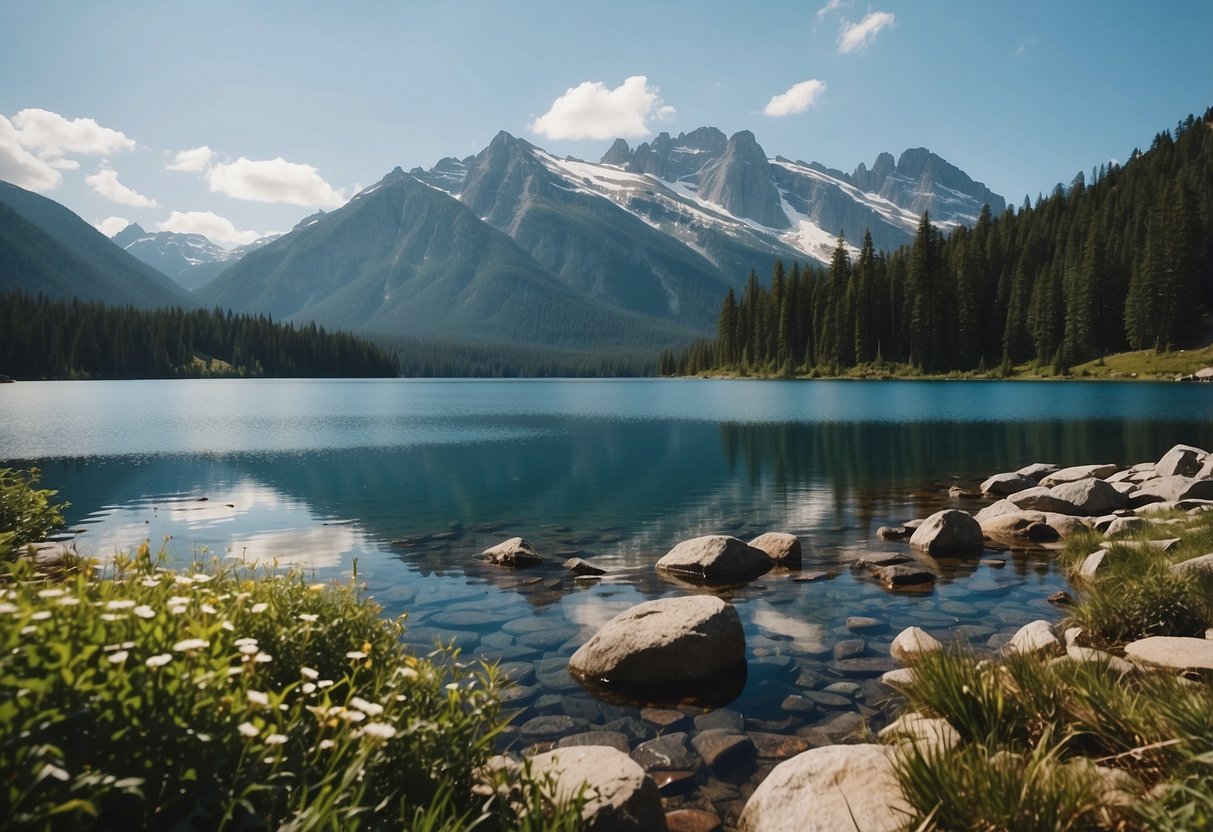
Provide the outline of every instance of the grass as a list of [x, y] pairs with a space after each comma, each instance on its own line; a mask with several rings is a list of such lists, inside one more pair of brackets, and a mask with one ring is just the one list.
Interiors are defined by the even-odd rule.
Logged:
[[52, 579], [24, 561], [6, 565], [0, 579], [0, 808], [8, 828], [191, 828], [322, 829], [387, 828], [435, 829], [574, 828], [579, 806], [552, 806], [550, 784], [523, 779], [510, 786], [491, 777], [488, 799], [472, 789], [485, 779], [493, 739], [504, 723], [497, 699], [500, 684], [493, 667], [460, 663], [457, 652], [439, 649], [422, 660], [408, 653], [400, 641], [404, 620], [387, 620], [349, 584], [309, 584], [300, 573], [276, 574], [240, 566], [171, 571], [145, 547], [102, 571], [88, 564]]

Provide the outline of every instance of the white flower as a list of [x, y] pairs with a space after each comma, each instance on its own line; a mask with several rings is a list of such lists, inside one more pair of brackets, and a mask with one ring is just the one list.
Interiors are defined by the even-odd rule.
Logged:
[[264, 602], [259, 602], [250, 607], [250, 612], [254, 614], [258, 614], [264, 611], [268, 608], [268, 604]]
[[270, 663], [273, 659], [272, 655], [262, 652], [258, 652], [253, 658], [253, 662], [258, 663]]
[[349, 651], [345, 654], [347, 658], [354, 659], [356, 660], [366, 658], [367, 654], [361, 651], [353, 650]]
[[373, 703], [356, 696], [350, 700], [349, 704], [353, 707], [371, 716], [376, 716], [383, 712], [383, 708], [380, 704]]
[[36, 621], [48, 620], [51, 616], [51, 611], [42, 610], [34, 613], [30, 616], [30, 619]]
[[210, 574], [202, 573], [197, 573], [192, 576], [192, 581], [195, 583], [205, 583], [211, 581], [214, 576]]
[[230, 632], [234, 632], [235, 628], [233, 624], [229, 620], [224, 620], [221, 624], [221, 628], [225, 630]]
[[249, 645], [255, 645], [259, 642], [256, 638], [248, 637], [240, 637], [242, 638], [235, 639], [233, 643], [238, 646]]
[[38, 595], [42, 598], [53, 598], [62, 596], [66, 594], [64, 589], [60, 588], [48, 588], [39, 591]]
[[183, 605], [173, 605], [168, 608], [170, 613], [174, 615], [179, 615], [183, 614], [187, 612], [187, 607]]
[[280, 745], [285, 744], [288, 740], [288, 736], [279, 733], [275, 733], [265, 737], [265, 743], [268, 745]]
[[252, 655], [258, 653], [259, 648], [254, 640], [253, 643], [248, 643], [240, 644], [238, 647], [239, 652], [246, 655]]
[[20, 629], [20, 635], [30, 635], [36, 633], [37, 629], [36, 625], [29, 625]]
[[310, 680], [314, 680], [318, 678], [319, 674], [316, 670], [310, 667], [304, 666], [300, 668], [300, 672], [303, 677]]
[[66, 596], [59, 599], [58, 604], [60, 606], [74, 606], [80, 604], [81, 600], [77, 597], [71, 596]]
[[246, 696], [249, 702], [261, 706], [267, 706], [269, 703], [269, 699], [267, 694], [263, 692], [252, 690], [246, 691]]
[[308, 623], [315, 623], [318, 619], [318, 614], [312, 614], [302, 613], [297, 617], [301, 620]]
[[106, 605], [106, 609], [111, 610], [129, 609], [135, 606], [136, 604], [135, 600], [125, 599], [119, 600], [111, 600]]
[[318, 748], [324, 750], [334, 747], [335, 744], [333, 740], [329, 739], [324, 739], [318, 744]]
[[141, 618], [148, 619], [154, 618], [156, 614], [152, 607], [148, 605], [140, 605], [135, 607], [133, 611], [134, 615]]
[[258, 728], [250, 722], [245, 721], [238, 725], [238, 730], [240, 734], [246, 737], [256, 737], [260, 734]]
[[190, 600], [190, 598], [182, 596], [173, 596], [168, 599], [167, 603], [174, 606], [188, 604]]
[[173, 645], [173, 650], [177, 652], [184, 652], [206, 648], [210, 646], [210, 642], [206, 640], [197, 638], [188, 639], [182, 640]]
[[367, 724], [362, 728], [362, 732], [381, 739], [389, 739], [396, 735], [396, 729], [389, 724], [372, 722]]
[[454, 691], [458, 690], [459, 684], [452, 682], [444, 686], [446, 690], [450, 691]]
[[192, 584], [192, 580], [187, 576], [178, 575], [174, 575], [173, 578], [175, 584], [180, 585], [187, 585]]
[[9, 614], [17, 612], [19, 608], [13, 604], [8, 602], [0, 603], [0, 614]]
[[110, 613], [104, 613], [100, 615], [101, 620], [108, 622], [112, 622], [122, 620], [128, 617], [127, 616]]
[[160, 581], [156, 578], [146, 577], [141, 582], [142, 586], [152, 588], [159, 586]]
[[327, 585], [323, 583], [314, 583], [308, 587], [309, 591], [323, 591]]
[[203, 613], [212, 615], [217, 614], [217, 609], [209, 603], [204, 603], [199, 607]]
[[129, 653], [125, 650], [120, 650], [107, 656], [108, 661], [115, 663], [121, 663], [128, 657]]
[[163, 666], [170, 662], [172, 658], [171, 654], [165, 653], [150, 657], [144, 662], [148, 667], [155, 668]]
[[316, 684], [312, 682], [304, 682], [301, 687], [302, 691], [306, 694], [310, 694], [314, 692], [317, 688]]
[[334, 684], [334, 680], [321, 680], [317, 682], [317, 688], [326, 688]]
[[42, 767], [41, 774], [42, 777], [50, 777], [65, 782], [70, 779], [70, 775], [67, 771], [52, 764], [48, 763]]
[[339, 717], [349, 722], [360, 722], [366, 718], [366, 714], [359, 711], [344, 710], [337, 714]]

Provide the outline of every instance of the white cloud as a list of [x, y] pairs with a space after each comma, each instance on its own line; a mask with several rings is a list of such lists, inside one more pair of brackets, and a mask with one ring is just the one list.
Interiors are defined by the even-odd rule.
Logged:
[[553, 139], [603, 139], [617, 137], [642, 137], [652, 133], [646, 122], [650, 119], [664, 119], [673, 116], [675, 109], [662, 103], [659, 88], [648, 85], [646, 75], [629, 76], [618, 88], [610, 89], [602, 82], [587, 81], [569, 89], [555, 100], [547, 112], [528, 126], [535, 133]]
[[156, 224], [157, 230], [181, 233], [196, 233], [205, 235], [216, 243], [234, 245], [244, 245], [252, 242], [262, 235], [254, 231], [240, 231], [226, 218], [209, 211], [195, 211], [185, 212], [173, 211], [167, 219]]
[[94, 225], [96, 229], [108, 237], [112, 237], [124, 229], [130, 224], [129, 220], [121, 217], [111, 216]]
[[52, 190], [62, 183], [62, 174], [53, 166], [33, 155], [20, 144], [18, 132], [10, 121], [4, 116], [0, 116], [0, 180], [8, 181], [23, 188], [41, 192]]
[[199, 147], [180, 151], [175, 156], [174, 162], [167, 164], [166, 169], [171, 171], [198, 172], [205, 170], [209, 164], [211, 159], [214, 155], [214, 151], [204, 144]]
[[85, 182], [97, 193], [113, 202], [143, 208], [153, 207], [157, 204], [155, 200], [147, 197], [122, 184], [118, 180], [116, 171], [103, 167], [95, 173], [85, 177]]
[[764, 115], [775, 117], [788, 115], [803, 112], [815, 103], [826, 90], [825, 82], [814, 79], [810, 79], [795, 84], [783, 93], [773, 96], [763, 110]]
[[207, 169], [206, 176], [211, 191], [247, 201], [291, 204], [305, 207], [338, 208], [346, 202], [345, 196], [330, 185], [322, 178], [316, 168], [310, 165], [289, 162], [280, 157], [270, 160], [255, 161], [242, 157], [235, 162], [215, 165]]
[[854, 0], [829, 0], [828, 3], [817, 11], [815, 17], [818, 24], [829, 14], [851, 5]]
[[894, 24], [895, 20], [894, 14], [887, 12], [870, 12], [858, 23], [844, 22], [841, 28], [839, 39], [839, 53], [848, 53], [862, 49], [872, 42], [876, 36], [881, 30]]
[[54, 112], [35, 108], [20, 110], [11, 121], [18, 131], [20, 144], [45, 159], [55, 159], [70, 154], [84, 154], [106, 156], [135, 147], [135, 141], [127, 137], [122, 132], [100, 126], [95, 120], [88, 118], [78, 118], [70, 120]]

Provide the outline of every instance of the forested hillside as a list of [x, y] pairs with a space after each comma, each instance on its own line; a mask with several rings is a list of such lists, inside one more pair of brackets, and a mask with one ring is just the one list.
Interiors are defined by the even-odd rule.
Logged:
[[924, 214], [913, 244], [888, 255], [875, 252], [868, 234], [854, 263], [841, 239], [828, 269], [776, 266], [769, 288], [753, 272], [740, 300], [730, 290], [721, 309], [716, 340], [701, 342], [682, 354], [663, 353], [660, 364], [664, 375], [719, 371], [760, 374], [834, 372], [862, 364], [896, 362], [927, 373], [1005, 367], [1030, 361], [1057, 370], [1127, 349], [1164, 350], [1187, 346], [1201, 338], [1203, 313], [1213, 304], [1213, 111], [1198, 120], [1192, 116], [1156, 136], [1147, 152], [1133, 151], [1126, 164], [1108, 163], [1076, 176], [1070, 187], [994, 218], [986, 208], [973, 228], [958, 228], [946, 239]]
[[230, 312], [178, 309], [142, 310], [131, 307], [111, 307], [92, 302], [51, 300], [19, 293], [0, 295], [0, 372], [18, 379], [157, 378], [212, 376], [266, 377], [358, 377], [398, 375], [398, 361], [391, 352], [342, 332], [328, 332], [312, 324], [298, 327], [276, 323], [266, 316], [234, 315]]

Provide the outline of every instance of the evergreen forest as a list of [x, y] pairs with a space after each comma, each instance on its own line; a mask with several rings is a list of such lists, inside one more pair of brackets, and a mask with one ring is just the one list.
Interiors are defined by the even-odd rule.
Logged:
[[986, 206], [973, 228], [959, 227], [946, 236], [924, 214], [912, 244], [886, 255], [875, 251], [868, 233], [855, 260], [842, 234], [828, 268], [775, 265], [769, 287], [752, 272], [740, 299], [730, 290], [720, 311], [716, 339], [701, 341], [681, 353], [663, 352], [658, 363], [663, 376], [718, 372], [752, 375], [833, 375], [858, 366], [885, 368], [895, 364], [910, 372], [994, 371], [1028, 363], [1061, 374], [1071, 366], [1127, 350], [1170, 350], [1193, 345], [1206, 337], [1204, 312], [1213, 306], [1213, 107], [1199, 120], [1190, 115], [1173, 130], [1156, 134], [1148, 151], [1133, 150], [1125, 164], [1106, 163], [1076, 176], [1070, 185], [994, 218]]
[[0, 294], [0, 372], [17, 379], [120, 379], [227, 376], [238, 377], [387, 377], [399, 375], [396, 355], [370, 342], [342, 332], [329, 332], [313, 323], [300, 326], [277, 323], [267, 316], [237, 315], [219, 310], [143, 309], [110, 306], [79, 300], [55, 300], [23, 293]]

